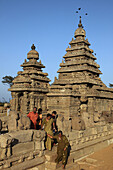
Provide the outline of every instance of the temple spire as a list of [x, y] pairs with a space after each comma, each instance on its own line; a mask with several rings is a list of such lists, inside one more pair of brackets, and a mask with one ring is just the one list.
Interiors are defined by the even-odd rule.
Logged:
[[78, 27], [82, 27], [81, 19], [81, 15], [80, 17]]
[[35, 48], [34, 43], [31, 47], [32, 50], [35, 50], [36, 46]]

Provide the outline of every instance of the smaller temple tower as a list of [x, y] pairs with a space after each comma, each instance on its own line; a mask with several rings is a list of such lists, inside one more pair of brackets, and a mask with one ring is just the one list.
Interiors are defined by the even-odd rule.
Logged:
[[12, 98], [11, 103], [11, 109], [17, 111], [18, 111], [24, 114], [29, 112], [33, 110], [33, 107], [42, 108], [44, 113], [45, 112], [47, 111], [47, 100], [46, 93], [48, 93], [49, 83], [49, 81], [48, 74], [42, 72], [42, 68], [46, 68], [45, 67], [41, 62], [41, 59], [39, 62], [37, 61], [39, 58], [39, 54], [35, 49], [34, 43], [31, 47], [31, 51], [28, 52], [27, 57], [28, 61], [25, 59], [24, 63], [21, 66], [23, 67], [23, 71], [20, 71], [16, 74], [18, 74], [13, 81], [13, 84], [9, 90], [10, 91], [11, 91]]

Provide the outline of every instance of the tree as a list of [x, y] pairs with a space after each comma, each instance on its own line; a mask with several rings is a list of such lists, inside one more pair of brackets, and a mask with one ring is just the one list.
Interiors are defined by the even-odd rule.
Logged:
[[13, 84], [12, 80], [13, 81], [15, 77], [10, 76], [6, 76], [2, 78], [2, 80], [3, 78], [2, 83], [10, 85], [10, 88]]

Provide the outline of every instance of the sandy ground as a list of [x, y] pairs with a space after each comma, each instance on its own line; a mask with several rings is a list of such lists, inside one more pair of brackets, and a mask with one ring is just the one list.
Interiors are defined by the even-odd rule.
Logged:
[[[95, 166], [90, 166], [86, 167], [88, 166], [83, 166], [83, 169], [86, 170], [113, 170], [113, 144], [112, 144], [106, 148], [103, 149], [98, 151], [91, 155], [86, 158], [86, 159], [80, 161], [83, 162], [81, 161], [85, 162], [84, 161], [93, 165]], [[81, 168], [82, 170], [82, 165]]]

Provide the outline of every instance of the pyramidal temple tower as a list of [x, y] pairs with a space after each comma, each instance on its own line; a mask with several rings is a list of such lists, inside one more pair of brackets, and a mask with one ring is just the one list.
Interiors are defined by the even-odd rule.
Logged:
[[104, 111], [105, 112], [111, 114], [111, 110], [113, 110], [113, 90], [109, 88], [106, 87], [106, 86], [99, 77], [99, 75], [103, 73], [99, 70], [100, 66], [95, 62], [96, 58], [93, 54], [93, 50], [89, 48], [90, 44], [86, 38], [86, 33], [84, 29], [83, 28], [81, 21], [81, 16], [79, 22], [79, 23], [74, 35], [75, 38], [72, 38], [72, 40], [69, 44], [68, 48], [66, 49], [66, 53], [63, 57], [62, 63], [60, 64], [60, 68], [58, 71], [59, 75], [57, 80], [56, 76], [53, 84], [52, 84], [50, 88], [50, 92], [47, 94], [48, 98], [48, 108], [50, 111], [55, 110], [69, 120], [71, 118], [77, 117], [81, 117], [84, 121], [86, 125], [95, 123], [101, 120], [99, 115], [102, 115]]
[[41, 62], [41, 59], [40, 61], [36, 61], [39, 59], [39, 54], [35, 49], [34, 43], [31, 48], [31, 51], [28, 52], [27, 57], [28, 61], [25, 59], [24, 63], [21, 66], [23, 67], [23, 71], [19, 71], [17, 77], [13, 80], [13, 84], [9, 90], [10, 91], [11, 91], [12, 98], [11, 103], [11, 109], [14, 110], [19, 111], [22, 113], [28, 113], [28, 112], [33, 110], [33, 107], [41, 107], [45, 113], [47, 110], [47, 98], [46, 93], [48, 92], [49, 82], [48, 74], [42, 72], [42, 68], [46, 68], [45, 67]]

